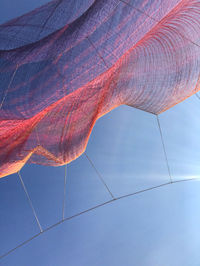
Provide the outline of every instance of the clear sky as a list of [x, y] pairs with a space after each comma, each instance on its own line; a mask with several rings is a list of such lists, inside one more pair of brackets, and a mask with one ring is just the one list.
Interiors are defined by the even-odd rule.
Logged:
[[[200, 266], [200, 223], [200, 181], [189, 181], [177, 183], [146, 192], [113, 202], [69, 220], [47, 231], [0, 260], [0, 265], [5, 266], [98, 266]], [[151, 114], [126, 106], [121, 106], [100, 119], [94, 127], [86, 152], [89, 157], [115, 197], [117, 197], [168, 182], [169, 176], [156, 117]], [[159, 116], [161, 126], [172, 177], [173, 181], [196, 177], [200, 177], [200, 128], [199, 124], [200, 110], [200, 100], [194, 95], [182, 103], [167, 111]], [[38, 233], [39, 229], [17, 174], [0, 179], [0, 256]], [[62, 219], [64, 190], [65, 167], [48, 167], [32, 165], [27, 165], [22, 169], [21, 174], [31, 199], [41, 225], [44, 230]], [[67, 167], [67, 179], [65, 205], [65, 218], [110, 200], [110, 195], [87, 158], [83, 155]], [[22, 0], [0, 0], [0, 23], [24, 13], [46, 2], [39, 0], [32, 1]]]

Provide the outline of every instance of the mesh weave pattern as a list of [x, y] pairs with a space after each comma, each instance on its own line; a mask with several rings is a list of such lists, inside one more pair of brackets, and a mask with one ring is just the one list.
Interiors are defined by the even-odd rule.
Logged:
[[155, 114], [159, 114], [197, 92], [199, 88], [200, 50], [200, 0], [194, 0], [125, 0], [104, 0], [88, 1], [60, 0], [51, 2], [33, 11], [0, 26], [0, 80], [1, 84], [0, 97], [0, 177], [19, 171], [26, 162], [57, 166], [65, 164], [75, 159], [84, 152], [92, 129], [97, 119], [119, 105], [124, 104]]

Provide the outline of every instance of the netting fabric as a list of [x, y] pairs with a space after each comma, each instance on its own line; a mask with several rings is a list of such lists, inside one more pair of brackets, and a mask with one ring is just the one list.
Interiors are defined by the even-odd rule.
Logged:
[[125, 104], [154, 114], [158, 114], [170, 108], [195, 93], [199, 90], [200, 50], [200, 0], [89, 0], [85, 1], [71, 0], [55, 0], [33, 11], [0, 26], [0, 173], [0, 177], [19, 171], [26, 162], [57, 166], [68, 163], [76, 158], [84, 152], [92, 129], [97, 119], [119, 105]]

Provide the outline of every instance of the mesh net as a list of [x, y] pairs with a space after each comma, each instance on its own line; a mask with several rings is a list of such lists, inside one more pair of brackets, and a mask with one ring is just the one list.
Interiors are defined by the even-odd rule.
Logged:
[[0, 78], [1, 82], [0, 105], [0, 177], [19, 171], [26, 162], [57, 166], [68, 163], [84, 152], [92, 129], [97, 119], [119, 105], [125, 104], [154, 114], [158, 114], [170, 108], [195, 93], [199, 90], [200, 39], [200, 1], [196, 0], [179, 1], [149, 0], [129, 0], [74, 1], [65, 0], [61, 1], [53, 1], [25, 15], [8, 22], [0, 26]]

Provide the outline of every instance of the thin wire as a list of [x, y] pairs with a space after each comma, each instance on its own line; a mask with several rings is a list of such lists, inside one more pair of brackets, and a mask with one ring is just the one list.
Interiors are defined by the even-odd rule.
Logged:
[[51, 17], [52, 17], [57, 8], [61, 3], [63, 0], [60, 0], [56, 5], [49, 15], [46, 19], [42, 26], [42, 27], [39, 33], [37, 38], [39, 38], [42, 32], [46, 26], [46, 25]]
[[65, 207], [66, 193], [66, 188], [67, 174], [67, 165], [65, 165], [64, 181], [64, 189], [63, 204], [62, 219], [63, 220], [64, 220], [65, 214]]
[[19, 245], [0, 256], [0, 260], [1, 259], [7, 256], [19, 248], [23, 246], [28, 243], [42, 234], [63, 223], [66, 221], [73, 219], [84, 214], [92, 211], [99, 208], [109, 204], [115, 201], [134, 196], [134, 195], [141, 194], [148, 191], [161, 188], [162, 187], [177, 183], [180, 183], [188, 181], [200, 180], [200, 178], [189, 178], [191, 179], [186, 179], [174, 181], [165, 183], [155, 186], [142, 190], [129, 194], [123, 195], [100, 204], [81, 212], [74, 215], [66, 218], [56, 223], [45, 229], [41, 232], [33, 236]]
[[108, 192], [112, 198], [113, 199], [115, 199], [114, 195], [112, 193], [107, 185], [104, 180], [100, 173], [99, 173], [97, 169], [90, 158], [89, 157], [86, 153], [87, 152], [84, 153], [89, 162], [97, 174], [99, 178], [105, 187]]
[[121, 196], [116, 198], [116, 200], [118, 200], [132, 196], [143, 193], [149, 191], [160, 188], [164, 186], [166, 186], [172, 184], [186, 182], [184, 181], [200, 180], [200, 178], [190, 178], [188, 179], [176, 180], [174, 181], [165, 183], [155, 186], [145, 189], [138, 191], [128, 194]]
[[[141, 13], [145, 15], [157, 23], [160, 23], [160, 21], [159, 21], [147, 13], [138, 8], [127, 2], [123, 0], [118, 0], [121, 2], [131, 7]], [[108, 70], [109, 68], [109, 67], [106, 62], [104, 58], [102, 57], [93, 43], [90, 39], [88, 35], [87, 37], [86, 37], [95, 50], [100, 59], [102, 60], [104, 64], [107, 68]], [[188, 38], [183, 34], [179, 32], [178, 34], [183, 38], [185, 39], [194, 45], [200, 48], [200, 45], [196, 43], [195, 42]]]
[[116, 198], [116, 200], [122, 199], [125, 198], [139, 194], [152, 190], [154, 190], [154, 189], [162, 187], [167, 185], [172, 184], [172, 182], [169, 182], [165, 183], [152, 187], [138, 191], [124, 195], [121, 196]]
[[198, 99], [200, 100], [200, 97], [197, 93], [195, 94]]
[[15, 71], [14, 71], [10, 81], [8, 87], [5, 92], [4, 96], [0, 105], [0, 110], [2, 108], [3, 104], [8, 93], [8, 91], [12, 83], [17, 71], [18, 67], [18, 65], [16, 65]]
[[[125, 4], [131, 7], [141, 13], [145, 15], [150, 18], [157, 23], [160, 23], [160, 21], [159, 21], [147, 13], [138, 8], [127, 2], [123, 0], [118, 0]], [[200, 45], [194, 42], [190, 39], [189, 39], [183, 34], [179, 32], [177, 33], [183, 38], [190, 42], [196, 46], [200, 48]], [[172, 11], [174, 9], [173, 7]]]
[[[101, 55], [98, 51], [98, 50], [94, 44], [89, 37], [88, 35], [87, 37], [86, 37], [95, 50], [100, 59], [102, 60], [107, 69], [109, 69], [109, 67], [106, 62], [103, 56], [101, 56]], [[117, 8], [120, 2], [119, 0], [117, 3], [115, 1], [116, 5], [115, 8], [113, 10], [102, 22], [103, 22], [107, 19], [108, 20], [110, 18]], [[115, 56], [116, 55], [111, 52], [113, 51], [109, 51], [109, 53], [111, 53], [116, 59], [117, 60], [119, 59]], [[108, 30], [105, 38], [106, 42], [108, 39], [107, 40], [108, 31], [110, 30]], [[104, 49], [106, 50], [105, 47]]]
[[[147, 13], [143, 11], [129, 3], [123, 0], [118, 0], [121, 2], [131, 7], [141, 13], [145, 15], [157, 23], [159, 23], [161, 22], [157, 20], [153, 17]], [[109, 67], [106, 62], [104, 58], [101, 56], [96, 47], [90, 39], [88, 35], [87, 37], [86, 37], [95, 50], [100, 59], [102, 60], [104, 64], [107, 68], [108, 70], [109, 68]], [[200, 45], [199, 45], [191, 40], [192, 39], [188, 39], [186, 36], [179, 32], [179, 34], [180, 36], [188, 41], [194, 45], [200, 48]]]
[[25, 185], [21, 176], [20, 172], [18, 172], [18, 175], [20, 179], [22, 186], [28, 199], [30, 206], [32, 210], [37, 223], [41, 233], [43, 232], [43, 230], [40, 223], [35, 210], [33, 206], [33, 204], [31, 200]]
[[88, 36], [86, 37], [96, 52], [99, 57], [103, 62], [107, 69], [109, 68], [109, 67], [102, 56], [100, 54], [95, 46]]
[[172, 178], [169, 165], [168, 159], [165, 147], [164, 140], [161, 128], [160, 123], [158, 116], [159, 115], [156, 115], [158, 126], [161, 138], [163, 149], [165, 158], [168, 171], [168, 172], [170, 179], [171, 184], [172, 182]]
[[141, 10], [128, 2], [127, 2], [123, 0], [118, 0], [121, 2], [131, 7], [141, 13], [145, 15], [150, 18], [156, 22], [160, 22], [158, 21], [153, 17], [147, 13]]
[[[170, 177], [170, 182], [166, 183], [146, 189], [132, 193], [128, 194], [115, 198], [107, 186], [103, 179], [90, 159], [85, 152], [85, 155], [95, 170], [99, 177], [102, 182], [108, 191], [112, 198], [112, 200], [105, 202], [94, 207], [86, 210], [70, 217], [64, 218], [65, 195], [66, 193], [66, 169], [65, 167], [64, 189], [63, 211], [63, 219], [59, 222], [51, 226], [44, 230], [42, 230], [42, 228], [40, 224], [34, 208], [32, 202], [30, 198], [27, 190], [22, 179], [20, 172], [18, 172], [19, 177], [24, 190], [28, 199], [34, 215], [38, 225], [40, 229], [40, 232], [9, 251], [0, 257], [0, 259], [8, 255], [40, 235], [43, 233], [48, 231], [65, 221], [72, 219], [83, 214], [91, 211], [98, 208], [106, 205], [114, 201], [129, 197], [138, 194], [142, 193], [169, 185], [170, 184], [178, 183], [188, 181], [194, 180], [198, 180], [200, 178], [195, 178], [173, 181], [172, 180], [169, 165], [167, 156], [164, 143], [162, 132], [159, 120], [157, 115], [157, 119], [158, 125], [162, 142], [164, 152], [167, 166], [169, 175]], [[145, 14], [145, 15], [158, 23], [161, 21], [158, 21], [154, 18], [141, 10], [126, 2], [122, 0], [119, 0], [122, 2], [130, 6], [139, 12]], [[8, 88], [6, 92], [0, 105], [0, 109], [1, 109], [7, 95], [8, 90], [13, 80], [17, 70], [18, 66], [17, 66], [9, 84]], [[98, 55], [104, 63], [107, 68], [109, 68], [108, 67], [104, 59], [98, 52], [96, 48], [89, 38], [88, 36], [87, 38], [96, 51]], [[186, 39], [196, 46], [200, 47], [200, 45], [199, 45], [180, 33], [179, 33], [182, 37]], [[200, 97], [197, 93], [196, 95], [200, 100]]]

